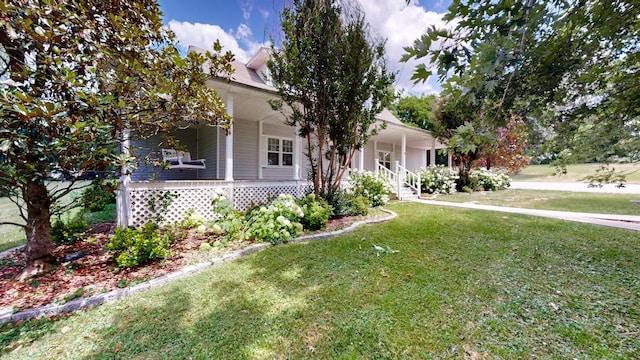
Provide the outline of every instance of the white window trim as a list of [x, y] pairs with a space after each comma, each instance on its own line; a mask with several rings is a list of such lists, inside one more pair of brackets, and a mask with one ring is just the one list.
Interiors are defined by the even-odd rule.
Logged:
[[[263, 159], [262, 167], [269, 168], [293, 168], [295, 162], [294, 158], [295, 148], [295, 143], [293, 138], [274, 136], [268, 135], [264, 135], [264, 147], [262, 150], [265, 155]], [[279, 156], [279, 165], [269, 165], [268, 161], [268, 157], [269, 153], [275, 153], [275, 151], [269, 151], [269, 139], [277, 139], [279, 142], [279, 148], [278, 152]], [[283, 141], [291, 141], [292, 147], [292, 152], [283, 152]], [[283, 154], [290, 154], [292, 158], [291, 165], [283, 165]]]

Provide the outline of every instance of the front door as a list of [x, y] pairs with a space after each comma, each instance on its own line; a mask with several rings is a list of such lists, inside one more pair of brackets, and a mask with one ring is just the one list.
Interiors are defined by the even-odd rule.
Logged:
[[391, 154], [390, 152], [382, 151], [378, 151], [378, 162], [388, 169], [391, 170]]

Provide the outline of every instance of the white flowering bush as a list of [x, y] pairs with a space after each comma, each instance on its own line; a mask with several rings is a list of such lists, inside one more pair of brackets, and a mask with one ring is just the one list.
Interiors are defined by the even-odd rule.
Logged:
[[257, 241], [268, 241], [272, 243], [285, 242], [294, 238], [302, 231], [302, 226], [299, 221], [304, 215], [303, 211], [297, 203], [294, 196], [282, 194], [272, 200], [268, 206], [262, 206], [253, 208], [247, 215], [247, 220], [244, 233], [245, 238]]
[[351, 191], [355, 197], [362, 196], [368, 200], [371, 206], [376, 207], [385, 205], [389, 200], [389, 195], [393, 190], [393, 186], [390, 182], [387, 177], [382, 174], [369, 171], [354, 171], [349, 174], [349, 179], [351, 183]]
[[508, 188], [510, 185], [510, 179], [508, 175], [501, 171], [492, 171], [485, 168], [471, 170], [469, 177], [473, 191], [489, 191], [502, 190]]
[[215, 215], [214, 216], [214, 220], [220, 220], [226, 217], [233, 209], [233, 205], [230, 200], [226, 197], [225, 191], [221, 188], [216, 188], [212, 196], [212, 206], [214, 210]]
[[459, 177], [455, 174], [450, 172], [448, 168], [441, 165], [424, 168], [420, 170], [421, 182], [421, 191], [432, 194], [451, 194], [456, 192], [456, 181]]

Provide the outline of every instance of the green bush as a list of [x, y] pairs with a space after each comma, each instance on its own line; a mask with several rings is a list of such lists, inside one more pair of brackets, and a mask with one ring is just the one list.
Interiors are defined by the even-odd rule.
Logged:
[[333, 218], [337, 218], [349, 215], [350, 211], [350, 201], [347, 192], [339, 188], [332, 190], [328, 191], [323, 197], [324, 199], [333, 210], [331, 217]]
[[456, 181], [458, 176], [450, 172], [448, 168], [441, 165], [424, 168], [419, 171], [421, 178], [421, 191], [432, 194], [450, 194], [456, 192]]
[[352, 193], [356, 196], [363, 196], [368, 199], [371, 206], [376, 207], [385, 205], [389, 199], [389, 195], [393, 190], [393, 186], [383, 174], [369, 171], [353, 171], [349, 176]]
[[471, 184], [471, 188], [475, 191], [493, 191], [505, 189], [510, 186], [510, 179], [508, 175], [501, 171], [492, 171], [485, 168], [482, 168], [471, 170], [469, 177]]
[[185, 216], [176, 226], [186, 229], [191, 229], [196, 228], [205, 223], [205, 220], [200, 214], [196, 213], [194, 209], [190, 209]]
[[91, 185], [82, 192], [81, 199], [83, 208], [91, 212], [102, 211], [108, 204], [115, 204], [116, 200], [115, 195], [116, 184], [115, 180], [106, 180], [98, 178], [92, 181]]
[[147, 222], [142, 229], [126, 228], [117, 227], [114, 235], [104, 247], [117, 253], [115, 259], [119, 266], [129, 268], [160, 258], [166, 258], [171, 255], [170, 246], [175, 239], [175, 234], [169, 232], [162, 234], [155, 223]]
[[348, 211], [347, 215], [352, 216], [360, 216], [367, 215], [369, 210], [369, 200], [365, 197], [361, 195], [357, 196], [352, 195], [347, 197], [348, 203]]
[[327, 203], [327, 201], [313, 194], [310, 194], [296, 202], [302, 210], [304, 215], [300, 221], [304, 228], [310, 230], [319, 230], [324, 228], [330, 217], [334, 209]]
[[290, 195], [281, 194], [276, 198], [271, 200], [271, 203], [267, 206], [254, 207], [247, 215], [247, 220], [243, 235], [248, 239], [252, 239], [256, 241], [268, 241], [272, 243], [285, 242], [297, 236], [302, 230], [302, 225], [297, 221], [305, 215], [302, 210], [296, 203], [295, 199]]
[[51, 236], [53, 244], [64, 245], [72, 244], [84, 238], [88, 225], [80, 213], [78, 215], [66, 221], [59, 218], [55, 221], [51, 228]]

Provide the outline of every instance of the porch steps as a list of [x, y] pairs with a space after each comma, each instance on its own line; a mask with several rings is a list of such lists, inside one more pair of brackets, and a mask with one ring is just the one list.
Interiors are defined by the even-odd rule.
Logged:
[[399, 194], [395, 193], [394, 194], [398, 200], [415, 200], [419, 199], [419, 195], [414, 192], [416, 191], [408, 187], [405, 186], [401, 187], [400, 192]]

